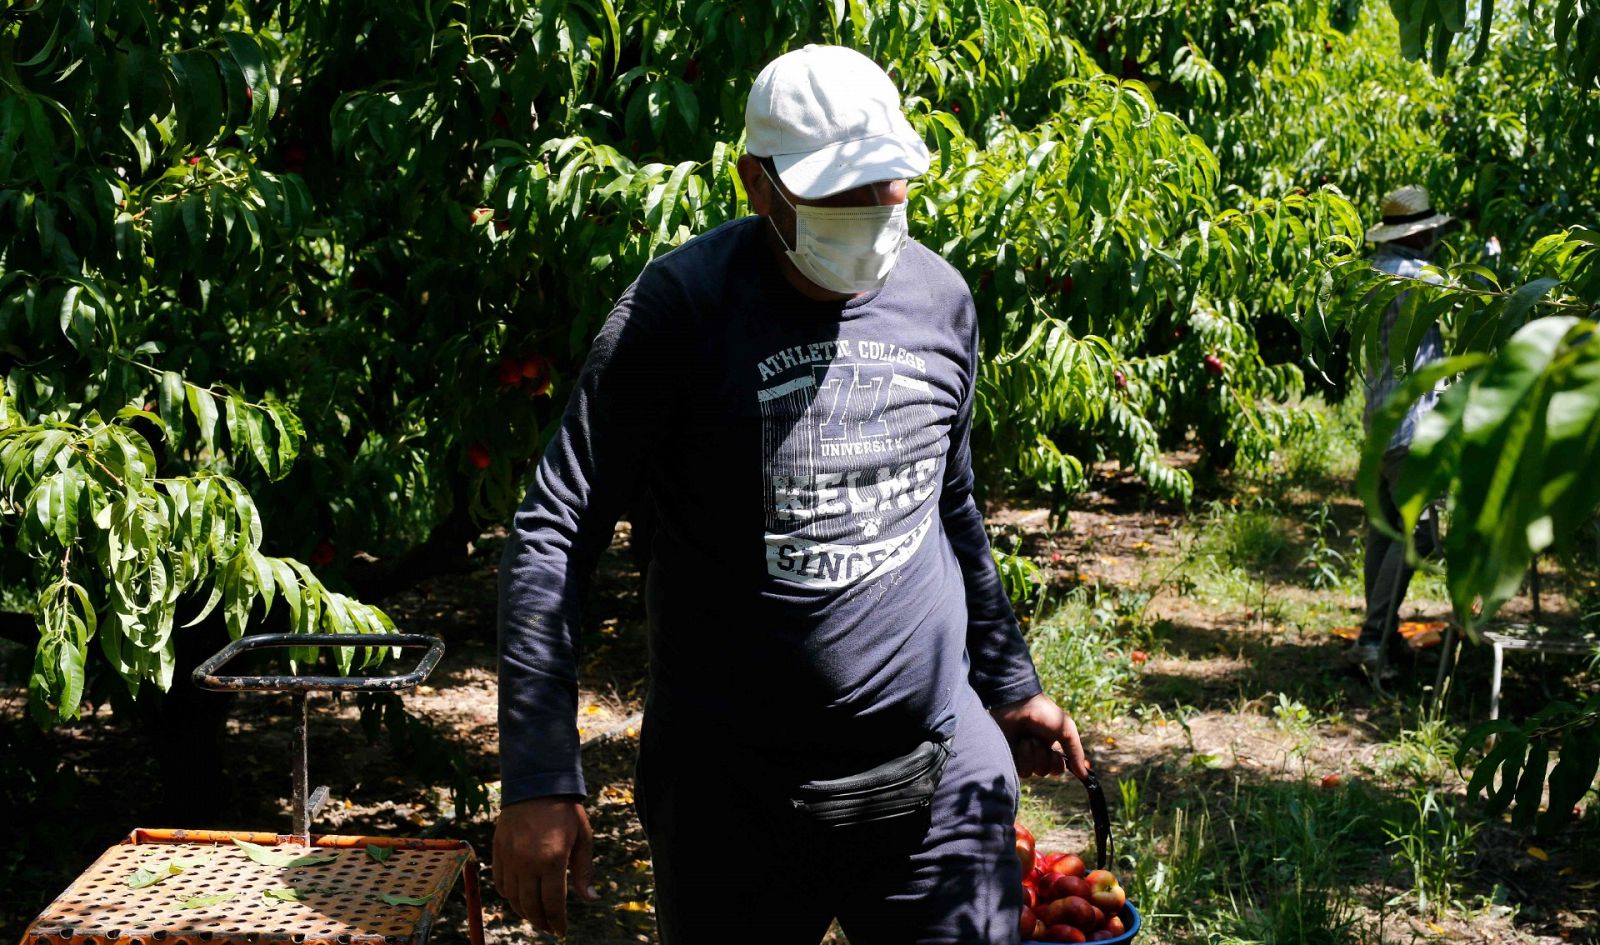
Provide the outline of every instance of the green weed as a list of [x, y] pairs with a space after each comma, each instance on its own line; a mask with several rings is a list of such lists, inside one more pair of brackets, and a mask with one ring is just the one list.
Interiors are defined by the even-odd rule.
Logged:
[[1217, 499], [1209, 504], [1201, 542], [1200, 553], [1210, 555], [1226, 566], [1260, 572], [1280, 563], [1290, 554], [1295, 544], [1292, 534], [1278, 513], [1275, 502], [1264, 497], [1258, 496], [1238, 507]]
[[1318, 397], [1308, 398], [1303, 404], [1312, 408], [1319, 417], [1320, 423], [1284, 440], [1276, 451], [1277, 465], [1289, 483], [1315, 488], [1331, 480], [1348, 480], [1353, 478], [1359, 465], [1360, 449], [1366, 438], [1361, 421], [1362, 401], [1361, 395], [1353, 395], [1336, 404], [1328, 405]]
[[1425, 916], [1437, 916], [1453, 905], [1459, 907], [1460, 885], [1468, 873], [1467, 865], [1479, 825], [1459, 814], [1455, 797], [1443, 797], [1432, 787], [1412, 789], [1402, 810], [1387, 820], [1384, 828], [1398, 863], [1411, 873], [1411, 884], [1417, 912]]
[[1231, 794], [1192, 789], [1166, 807], [1143, 803], [1140, 788], [1130, 781], [1122, 784], [1119, 861], [1125, 886], [1166, 941], [1280, 945], [1377, 945], [1382, 941], [1363, 928], [1348, 867], [1383, 838], [1375, 835], [1371, 804], [1364, 794], [1316, 789], [1294, 783], [1248, 784], [1235, 780]]
[[1397, 741], [1386, 747], [1377, 760], [1376, 771], [1385, 781], [1404, 781], [1419, 786], [1442, 786], [1456, 777], [1452, 760], [1457, 746], [1456, 730], [1444, 720], [1435, 718], [1422, 720], [1416, 727], [1402, 731]]
[[1350, 571], [1346, 557], [1332, 546], [1331, 540], [1338, 537], [1338, 528], [1332, 517], [1332, 507], [1326, 502], [1322, 502], [1306, 518], [1305, 529], [1310, 542], [1299, 563], [1300, 568], [1307, 573], [1309, 582], [1314, 589], [1323, 590], [1339, 587], [1346, 579]]
[[1132, 602], [1106, 604], [1086, 588], [1077, 588], [1069, 594], [1049, 617], [1033, 626], [1027, 636], [1035, 665], [1047, 693], [1080, 723], [1110, 718], [1125, 712], [1131, 707], [1130, 694], [1138, 672], [1128, 655], [1149, 632], [1137, 629]]

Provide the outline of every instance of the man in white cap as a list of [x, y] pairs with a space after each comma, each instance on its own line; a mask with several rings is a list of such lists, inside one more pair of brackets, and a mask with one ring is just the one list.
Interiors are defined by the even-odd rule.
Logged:
[[[1400, 607], [1414, 571], [1407, 559], [1405, 544], [1369, 523], [1365, 550], [1364, 575], [1366, 614], [1358, 638], [1347, 652], [1347, 660], [1379, 678], [1393, 672], [1385, 648], [1401, 649], [1403, 642], [1397, 635]], [[1377, 245], [1372, 266], [1384, 272], [1408, 278], [1429, 278], [1426, 269], [1437, 246], [1440, 228], [1453, 219], [1432, 208], [1427, 191], [1419, 186], [1407, 186], [1388, 194], [1381, 203], [1382, 221], [1367, 232], [1367, 239]], [[1385, 448], [1379, 486], [1380, 512], [1393, 529], [1402, 524], [1392, 493], [1415, 433], [1419, 418], [1437, 404], [1438, 391], [1430, 391], [1412, 404]], [[1367, 367], [1364, 423], [1370, 434], [1372, 418], [1400, 384], [1386, 353], [1379, 363]], [[1428, 328], [1415, 352], [1413, 371], [1443, 358], [1443, 342], [1437, 323]], [[1424, 510], [1414, 536], [1419, 554], [1430, 555], [1437, 545], [1437, 525], [1432, 508]], [[1381, 326], [1382, 350], [1387, 353], [1390, 332], [1407, 298], [1403, 292], [1385, 310]]]
[[636, 806], [652, 848], [659, 930], [666, 945], [697, 945], [749, 937], [772, 943], [817, 943], [835, 918], [855, 942], [1015, 943], [1022, 895], [1013, 832], [1018, 776], [1088, 772], [1074, 724], [1043, 691], [993, 561], [973, 487], [968, 437], [978, 365], [976, 314], [967, 285], [950, 265], [906, 235], [906, 181], [927, 171], [930, 154], [904, 117], [893, 82], [871, 60], [846, 48], [809, 46], [776, 59], [758, 76], [747, 101], [747, 152], [737, 165], [752, 211], [652, 261], [622, 297], [597, 338], [560, 427], [513, 522], [500, 573], [502, 811], [493, 848], [496, 885], [537, 928], [564, 931], [567, 882], [593, 899], [593, 853], [576, 732], [578, 613], [585, 584], [624, 504], [647, 483], [657, 515], [646, 593], [651, 639], [650, 685], [641, 736]]

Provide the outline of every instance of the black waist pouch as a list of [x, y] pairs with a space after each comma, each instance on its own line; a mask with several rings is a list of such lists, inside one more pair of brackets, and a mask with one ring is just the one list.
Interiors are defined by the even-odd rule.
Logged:
[[930, 807], [950, 753], [948, 741], [930, 740], [924, 742], [910, 753], [859, 773], [832, 780], [807, 782], [794, 789], [790, 802], [802, 819], [821, 826], [845, 827], [914, 814]]

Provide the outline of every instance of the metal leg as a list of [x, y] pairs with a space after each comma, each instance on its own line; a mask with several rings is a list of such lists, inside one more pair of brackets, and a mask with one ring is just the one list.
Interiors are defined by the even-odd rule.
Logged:
[[304, 689], [293, 693], [293, 762], [292, 833], [297, 842], [309, 845], [310, 804], [308, 782], [308, 694]]
[[479, 865], [475, 859], [469, 859], [465, 866], [464, 881], [464, 888], [469, 929], [469, 942], [473, 945], [484, 945], [483, 921], [479, 877]]
[[1493, 659], [1491, 682], [1490, 704], [1489, 719], [1494, 720], [1498, 719], [1503, 667], [1503, 655], [1504, 651], [1499, 641], [1492, 641]]

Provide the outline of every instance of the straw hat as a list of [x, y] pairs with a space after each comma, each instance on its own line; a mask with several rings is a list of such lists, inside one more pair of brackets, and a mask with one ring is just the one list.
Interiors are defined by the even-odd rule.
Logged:
[[1440, 227], [1454, 219], [1432, 209], [1428, 192], [1422, 186], [1407, 186], [1394, 191], [1383, 198], [1380, 207], [1382, 222], [1365, 233], [1369, 242], [1385, 242], [1403, 238], [1423, 231]]

